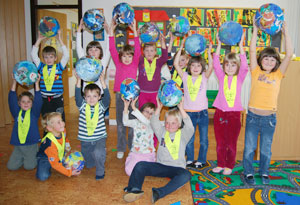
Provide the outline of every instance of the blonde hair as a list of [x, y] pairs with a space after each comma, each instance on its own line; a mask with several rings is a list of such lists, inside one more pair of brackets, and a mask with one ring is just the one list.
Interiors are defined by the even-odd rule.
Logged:
[[228, 63], [232, 63], [236, 64], [238, 68], [237, 69], [236, 73], [233, 75], [237, 75], [239, 73], [240, 65], [240, 58], [238, 54], [231, 52], [227, 54], [226, 53], [223, 64], [222, 68], [223, 66], [223, 70], [225, 73], [225, 64]]
[[182, 125], [182, 116], [178, 108], [173, 108], [175, 109], [172, 109], [166, 112], [165, 115], [165, 120], [170, 116], [171, 116], [175, 117], [178, 121], [180, 126], [179, 126], [181, 129]]
[[41, 121], [41, 124], [43, 128], [46, 132], [48, 132], [47, 127], [47, 126], [51, 126], [52, 125], [52, 121], [51, 121], [53, 118], [58, 116], [62, 118], [62, 114], [58, 112], [49, 112], [51, 113], [46, 113], [43, 117]]

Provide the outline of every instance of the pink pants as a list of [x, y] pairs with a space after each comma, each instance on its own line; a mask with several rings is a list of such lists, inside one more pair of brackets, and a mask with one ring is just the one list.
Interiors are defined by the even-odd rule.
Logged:
[[141, 161], [154, 162], [156, 161], [156, 157], [155, 152], [144, 154], [132, 152], [130, 152], [127, 157], [126, 159], [125, 166], [125, 171], [128, 176], [130, 176], [136, 164]]
[[241, 126], [240, 115], [240, 111], [234, 111], [224, 112], [218, 109], [217, 108], [214, 117], [214, 128], [217, 145], [216, 149], [217, 153], [217, 162], [218, 166], [224, 168], [226, 167], [232, 169], [234, 168], [236, 155], [236, 150], [237, 140], [240, 132]]

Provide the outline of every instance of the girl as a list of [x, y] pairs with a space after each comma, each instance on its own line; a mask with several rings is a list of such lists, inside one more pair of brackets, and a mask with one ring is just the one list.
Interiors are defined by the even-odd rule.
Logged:
[[254, 176], [253, 159], [257, 144], [258, 135], [260, 134], [260, 159], [259, 174], [261, 177], [263, 184], [268, 184], [270, 180], [268, 170], [271, 157], [271, 146], [275, 129], [276, 123], [277, 97], [279, 93], [281, 80], [284, 76], [292, 56], [292, 45], [286, 24], [284, 21], [282, 30], [285, 40], [285, 48], [286, 54], [282, 62], [280, 62], [280, 58], [278, 53], [274, 48], [268, 47], [261, 51], [257, 59], [256, 56], [256, 46], [258, 27], [253, 23], [253, 33], [250, 44], [250, 65], [252, 81], [251, 82], [251, 92], [247, 117], [246, 119], [245, 140], [244, 153], [243, 158], [244, 176], [245, 182], [251, 185], [255, 184]]
[[[213, 69], [211, 56], [209, 56], [209, 60], [208, 69], [205, 71], [206, 64], [204, 59], [200, 56], [195, 57], [191, 57], [187, 66], [187, 72], [183, 72], [183, 71], [179, 63], [182, 47], [183, 49], [183, 42], [175, 58], [174, 65], [177, 71], [183, 82], [184, 92], [184, 108], [187, 113], [190, 117], [193, 123], [194, 128], [198, 127], [200, 135], [200, 148], [197, 161], [193, 163], [194, 159], [194, 144], [195, 134], [187, 145], [186, 151], [187, 157], [187, 167], [202, 168], [206, 163], [206, 158], [208, 147], [208, 125], [209, 121], [208, 116], [208, 100], [206, 95], [207, 83], [208, 79], [211, 74]], [[212, 46], [210, 43], [208, 52], [211, 52]]]
[[216, 52], [213, 57], [213, 64], [215, 73], [219, 81], [219, 89], [218, 94], [213, 104], [216, 109], [214, 117], [214, 128], [217, 145], [216, 149], [217, 153], [217, 166], [212, 171], [219, 174], [222, 170], [224, 175], [230, 175], [235, 164], [236, 150], [236, 145], [241, 127], [240, 116], [243, 109], [241, 102], [241, 88], [248, 71], [248, 65], [245, 53], [243, 49], [243, 43], [245, 34], [244, 32], [239, 43], [240, 51], [240, 57], [235, 53], [228, 53], [225, 57], [222, 68], [219, 60], [220, 56], [221, 42], [217, 35], [218, 44]]
[[152, 188], [152, 203], [155, 203], [159, 199], [167, 195], [180, 188], [190, 180], [191, 175], [189, 171], [184, 168], [186, 167], [185, 152], [186, 146], [194, 133], [194, 129], [190, 118], [184, 110], [183, 107], [183, 99], [178, 105], [178, 109], [173, 109], [168, 111], [165, 116], [165, 126], [162, 125], [159, 119], [160, 112], [163, 106], [157, 97], [157, 108], [150, 121], [152, 127], [159, 141], [159, 144], [157, 152], [157, 162], [143, 162], [145, 161], [138, 162], [134, 168], [129, 180], [128, 185], [124, 190], [126, 192], [123, 198], [127, 202], [132, 202], [140, 198], [143, 194], [142, 187], [145, 177], [145, 176], [168, 177], [171, 179], [168, 184], [158, 188]]
[[[155, 109], [155, 105], [152, 103], [146, 103], [141, 107], [140, 111], [135, 107], [138, 97], [133, 100], [132, 102], [126, 100], [122, 97], [123, 103], [124, 101], [123, 122], [124, 126], [132, 127], [134, 130], [133, 145], [125, 163], [125, 171], [128, 176], [130, 176], [133, 169], [136, 164], [140, 161], [155, 162], [155, 150], [153, 138], [153, 131], [150, 125], [150, 119]], [[129, 120], [128, 114], [128, 109], [130, 102], [131, 102], [131, 106], [133, 111], [132, 115], [138, 119]]]
[[[111, 55], [116, 67], [116, 71], [114, 85], [114, 92], [116, 92], [116, 108], [119, 112], [116, 113], [117, 129], [117, 151], [118, 149], [117, 156], [118, 159], [122, 159], [126, 150], [126, 143], [131, 150], [133, 135], [133, 129], [131, 128], [128, 129], [128, 144], [126, 139], [126, 128], [122, 122], [123, 114], [120, 110], [124, 110], [124, 103], [121, 98], [120, 88], [122, 81], [127, 78], [131, 78], [136, 79], [137, 75], [137, 71], [139, 60], [140, 54], [141, 56], [140, 50], [141, 51], [139, 39], [137, 34], [136, 25], [136, 21], [134, 20], [130, 27], [134, 34], [134, 47], [127, 45], [123, 46], [119, 53], [118, 52], [115, 45], [114, 31], [116, 27], [116, 23], [113, 18], [110, 28], [109, 33], [109, 37], [110, 51]], [[134, 118], [131, 115], [130, 118]]]
[[62, 174], [69, 177], [75, 175], [73, 176], [80, 175], [81, 171], [69, 169], [64, 167], [62, 161], [65, 154], [71, 150], [70, 144], [64, 133], [65, 129], [65, 124], [62, 118], [61, 113], [56, 112], [52, 112], [44, 115], [41, 123], [43, 128], [48, 132], [45, 137], [41, 141], [39, 152], [37, 154], [37, 160], [38, 160], [36, 176], [38, 180], [44, 181], [48, 179], [51, 175], [51, 167], [55, 169]]

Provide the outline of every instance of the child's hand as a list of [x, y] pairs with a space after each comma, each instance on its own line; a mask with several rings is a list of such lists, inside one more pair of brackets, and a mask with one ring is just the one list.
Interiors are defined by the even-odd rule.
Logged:
[[157, 110], [161, 111], [160, 110], [162, 109], [163, 105], [159, 99], [157, 94], [156, 98], [157, 104]]
[[171, 31], [169, 31], [170, 40], [169, 43], [171, 44], [172, 42], [172, 45], [175, 39], [175, 37]]
[[218, 46], [222, 44], [221, 43], [218, 33], [216, 34], [216, 38]]
[[136, 22], [135, 18], [133, 21], [129, 26], [129, 27], [134, 33], [135, 38], [137, 35]]
[[80, 175], [81, 171], [76, 170], [72, 170], [72, 176], [76, 176]]
[[13, 72], [11, 75], [13, 81], [12, 84], [11, 91], [16, 91], [17, 82], [14, 77]]
[[253, 30], [258, 30], [258, 28], [256, 24], [255, 15], [253, 15]]
[[244, 43], [245, 36], [245, 32], [243, 32], [241, 39], [239, 43], [240, 51], [241, 54], [244, 54], [243, 41]]
[[105, 72], [103, 71], [100, 76], [100, 81], [103, 89], [106, 89], [105, 78]]
[[114, 36], [114, 32], [117, 26], [115, 18], [113, 18], [110, 25], [109, 31], [108, 35], [109, 33], [109, 36]]
[[210, 41], [208, 49], [208, 55], [211, 55], [212, 51], [212, 43]]
[[138, 96], [132, 100], [131, 104], [132, 110], [136, 110], [136, 103], [138, 100], [139, 96]]
[[83, 21], [83, 17], [80, 21], [80, 23], [77, 29], [77, 32], [80, 32], [85, 29], [84, 22]]
[[110, 28], [105, 19], [103, 25], [105, 31], [106, 31], [107, 34], [109, 34], [110, 30]]
[[38, 91], [40, 90], [39, 84], [40, 82], [41, 76], [42, 75], [38, 74], [38, 78], [36, 79], [35, 86], [35, 90]]
[[285, 35], [288, 31], [287, 25], [285, 20], [282, 25], [282, 26], [281, 30], [283, 35]]
[[128, 107], [129, 107], [131, 101], [129, 100], [124, 99], [124, 98], [122, 95], [121, 98], [124, 103], [124, 111], [128, 111]]
[[183, 106], [184, 102], [184, 98], [182, 96], [182, 100], [180, 102], [177, 106], [179, 109], [179, 110], [183, 110], [184, 109]]

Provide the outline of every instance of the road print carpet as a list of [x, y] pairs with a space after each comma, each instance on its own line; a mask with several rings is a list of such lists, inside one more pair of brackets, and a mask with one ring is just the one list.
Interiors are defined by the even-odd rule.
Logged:
[[[270, 177], [270, 185], [263, 185], [260, 177], [258, 173], [255, 176], [256, 185], [250, 185], [246, 184], [243, 178], [243, 168], [241, 160], [237, 162], [231, 175], [225, 176], [227, 175], [213, 173], [212, 169], [217, 166], [216, 161], [208, 161], [208, 166], [201, 169], [196, 169], [192, 168], [188, 170], [192, 173], [192, 175], [190, 183], [192, 192], [193, 201], [195, 205], [209, 204], [221, 204], [232, 205], [236, 204], [240, 205], [249, 204], [276, 204], [280, 205], [284, 204], [293, 205], [300, 205], [300, 161], [271, 161], [269, 177]], [[254, 166], [258, 171], [259, 164], [256, 160]]]

